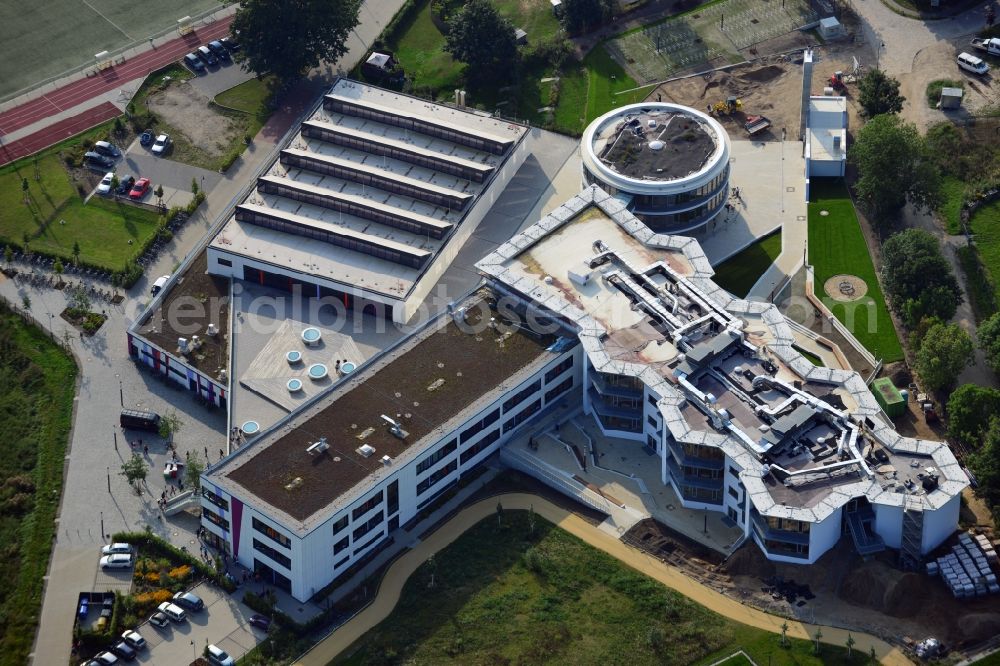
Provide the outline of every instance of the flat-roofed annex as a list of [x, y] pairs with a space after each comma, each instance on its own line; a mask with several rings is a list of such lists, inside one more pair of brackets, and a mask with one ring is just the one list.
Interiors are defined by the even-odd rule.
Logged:
[[[518, 329], [502, 335], [490, 328], [477, 333], [459, 327], [446, 315], [436, 325], [361, 371], [314, 405], [280, 423], [223, 466], [212, 471], [210, 476], [240, 485], [257, 498], [298, 521], [305, 521], [316, 512], [357, 498], [342, 496], [370, 475], [384, 468], [381, 458], [386, 455], [394, 459], [429, 438], [448, 432], [445, 424], [461, 417], [462, 413], [492, 392], [504, 390], [508, 380], [546, 356], [551, 337], [536, 337]], [[384, 414], [399, 421], [408, 434], [405, 440], [393, 436], [380, 416]], [[467, 309], [467, 325], [475, 330], [484, 312], [492, 313], [485, 305]], [[330, 446], [328, 452], [313, 456], [305, 450], [324, 436]], [[365, 443], [376, 450], [367, 458], [355, 451]]]

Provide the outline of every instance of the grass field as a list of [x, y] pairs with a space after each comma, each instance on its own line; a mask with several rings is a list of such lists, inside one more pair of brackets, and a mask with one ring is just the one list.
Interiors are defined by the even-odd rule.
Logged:
[[71, 424], [76, 368], [71, 358], [35, 328], [24, 325], [20, 319], [0, 307], [0, 426], [5, 435], [5, 454], [0, 461], [0, 540], [3, 544], [0, 572], [4, 584], [0, 592], [0, 664], [26, 664], [34, 640], [40, 610], [43, 584], [54, 539], [55, 522], [62, 487], [64, 458]]
[[[890, 363], [903, 358], [902, 348], [887, 308], [864, 237], [852, 203], [842, 183], [813, 182], [808, 217], [809, 262], [815, 267], [815, 285], [817, 296], [823, 298], [823, 285], [828, 278], [838, 274], [856, 275], [865, 281], [868, 287], [868, 294], [864, 299], [850, 304], [826, 302], [833, 313], [875, 357]], [[820, 216], [821, 210], [829, 211], [827, 216]]]
[[946, 175], [941, 178], [941, 185], [943, 196], [943, 202], [938, 211], [944, 220], [947, 232], [951, 234], [961, 234], [961, 220], [960, 215], [965, 196], [966, 183], [960, 179], [953, 176]]
[[[500, 529], [493, 517], [478, 523], [414, 573], [405, 586], [394, 612], [333, 663], [355, 665], [380, 663], [451, 664], [674, 664], [711, 663], [743, 649], [758, 663], [809, 665], [848, 663], [844, 649], [825, 645], [817, 658], [809, 641], [791, 641], [788, 648], [779, 647], [780, 636], [729, 621], [635, 571], [540, 518], [531, 519], [526, 511], [505, 511]], [[857, 650], [852, 663], [863, 664], [867, 658]]]
[[1000, 292], [997, 288], [997, 281], [1000, 277], [1000, 201], [996, 201], [978, 209], [969, 220], [972, 232], [975, 236], [975, 244], [983, 267], [984, 267], [994, 292], [994, 302], [1000, 302]]
[[195, 16], [222, 6], [215, 0], [159, 0], [154, 7], [132, 0], [45, 0], [45, 2], [0, 2], [0, 98], [26, 87], [75, 67], [94, 63], [93, 54], [106, 50], [113, 51], [137, 42], [145, 42], [150, 36], [176, 27], [176, 20], [185, 16]]
[[781, 253], [781, 230], [765, 237], [715, 267], [714, 282], [734, 295], [741, 298], [745, 297], [753, 286]]

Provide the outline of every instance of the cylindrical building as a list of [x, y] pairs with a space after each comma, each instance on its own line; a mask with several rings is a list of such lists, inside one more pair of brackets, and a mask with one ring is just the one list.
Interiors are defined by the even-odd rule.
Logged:
[[668, 103], [652, 102], [625, 106], [597, 118], [585, 130], [582, 141], [582, 157], [584, 185], [595, 184], [611, 194], [627, 199], [629, 210], [653, 231], [659, 233], [691, 233], [704, 226], [721, 211], [728, 198], [730, 146], [728, 134], [718, 122], [706, 114], [689, 107]]

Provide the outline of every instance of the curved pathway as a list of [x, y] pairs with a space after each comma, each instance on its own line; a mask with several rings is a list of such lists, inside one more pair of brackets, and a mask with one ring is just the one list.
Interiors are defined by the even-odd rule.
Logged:
[[[788, 621], [788, 635], [794, 638], [811, 639], [817, 626], [789, 620], [754, 609], [692, 580], [677, 569], [626, 545], [575, 515], [539, 496], [520, 493], [512, 493], [485, 499], [467, 507], [394, 562], [386, 572], [373, 602], [300, 658], [295, 664], [303, 666], [325, 666], [390, 614], [398, 602], [403, 586], [416, 569], [430, 556], [446, 547], [479, 521], [494, 515], [498, 500], [507, 509], [527, 510], [530, 506], [540, 516], [638, 571], [660, 582], [726, 618], [775, 633], [780, 633], [782, 623]], [[873, 645], [880, 663], [892, 666], [912, 663], [899, 649], [873, 636], [852, 631], [858, 651], [867, 652]], [[822, 626], [823, 642], [835, 645], [845, 645], [849, 633], [844, 629]]]

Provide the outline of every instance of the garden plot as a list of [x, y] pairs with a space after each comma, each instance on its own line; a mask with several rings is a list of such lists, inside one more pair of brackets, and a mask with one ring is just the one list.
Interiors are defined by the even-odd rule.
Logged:
[[611, 40], [605, 45], [614, 58], [639, 82], [645, 83], [664, 80], [685, 71], [714, 67], [743, 60], [741, 50], [793, 31], [818, 20], [819, 16], [810, 6], [807, 0], [785, 0], [783, 6], [775, 0], [764, 2], [760, 0], [726, 0], [702, 10], [665, 21], [638, 31], [625, 34]]

